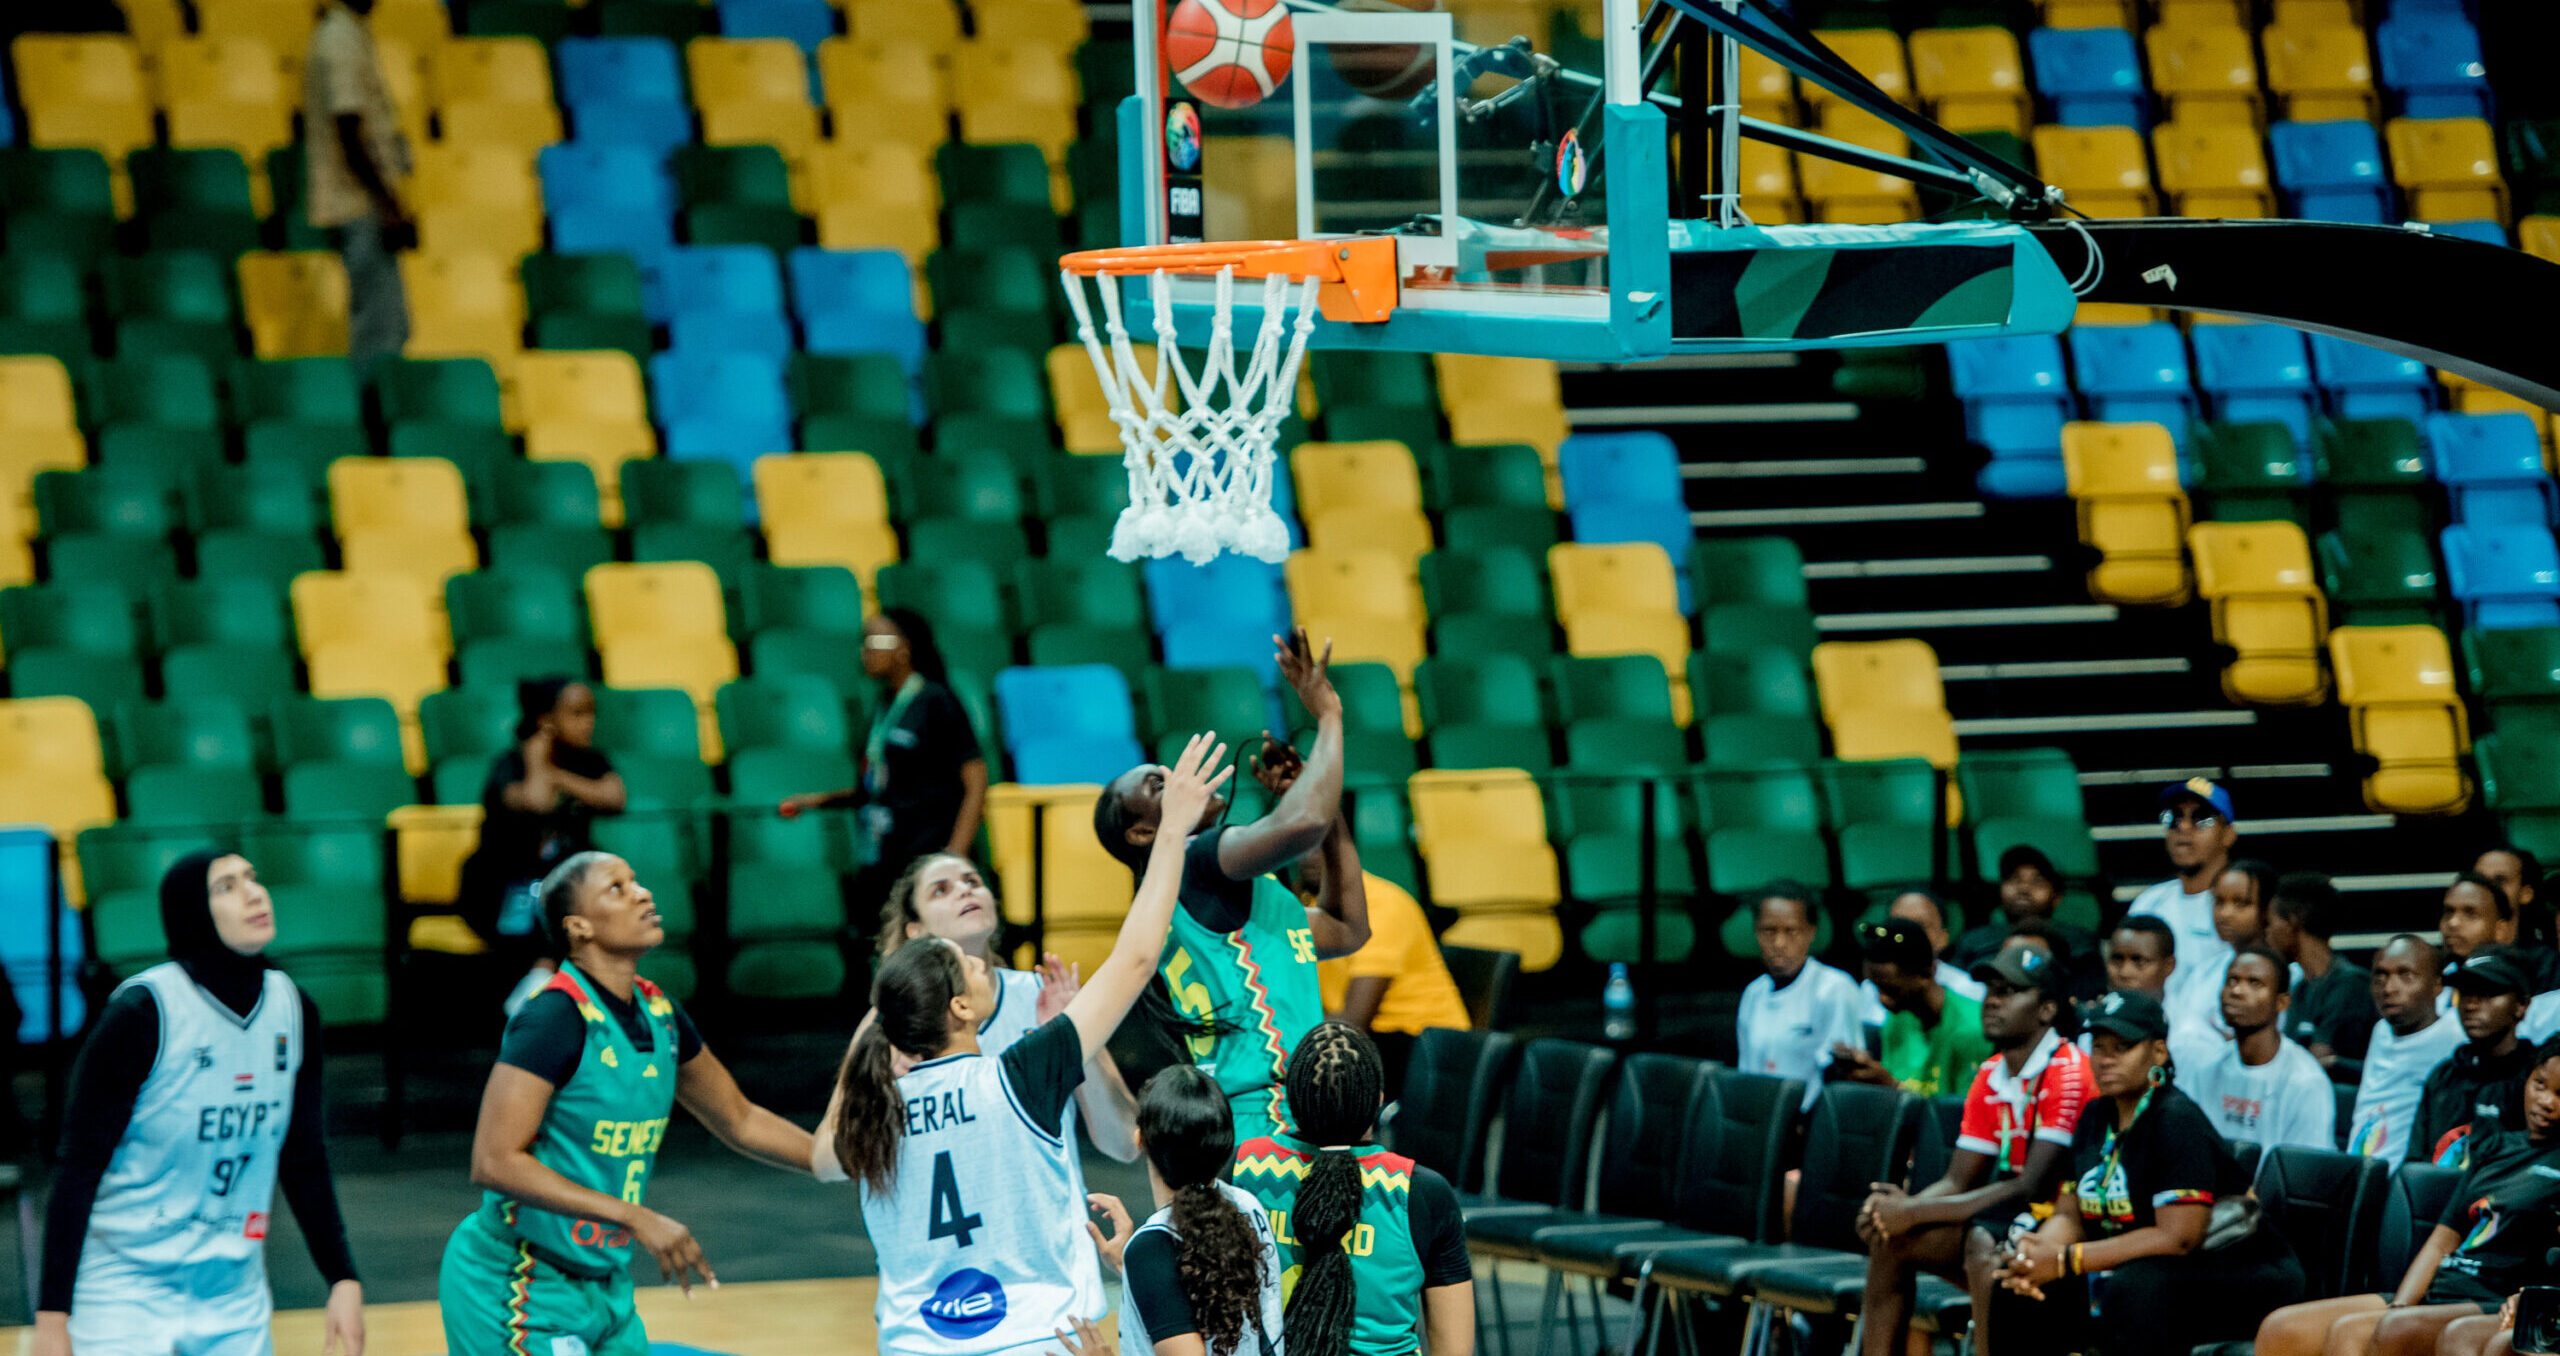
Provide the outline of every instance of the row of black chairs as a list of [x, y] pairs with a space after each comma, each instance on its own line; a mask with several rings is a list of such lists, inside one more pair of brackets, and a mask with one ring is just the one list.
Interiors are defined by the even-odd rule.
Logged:
[[[1694, 1350], [1699, 1301], [1721, 1309], [1745, 1303], [1745, 1356], [1761, 1351], [1782, 1314], [1847, 1315], [1858, 1307], [1866, 1266], [1854, 1219], [1873, 1181], [1904, 1181], [1916, 1190], [1944, 1174], [1962, 1099], [1925, 1100], [1899, 1090], [1847, 1084], [1828, 1086], [1805, 1113], [1803, 1084], [1651, 1052], [1621, 1057], [1605, 1048], [1563, 1040], [1516, 1041], [1509, 1033], [1433, 1030], [1420, 1038], [1390, 1132], [1394, 1149], [1444, 1174], [1460, 1191], [1471, 1252], [1488, 1262], [1492, 1316], [1507, 1356], [1511, 1337], [1498, 1278], [1503, 1261], [1535, 1263], [1548, 1273], [1535, 1348], [1543, 1356], [1560, 1326], [1569, 1341], [1582, 1324], [1568, 1278], [1584, 1279], [1596, 1346], [1605, 1335], [1602, 1294], [1616, 1289], [1634, 1302], [1623, 1353], [1674, 1325]], [[2450, 1170], [2388, 1165], [2325, 1150], [2285, 1147], [2264, 1155], [2246, 1143], [2235, 1146], [2254, 1170], [2264, 1224], [2292, 1242], [2317, 1297], [2390, 1288], [2423, 1242], [2459, 1177]], [[1961, 1328], [1970, 1318], [1963, 1288], [1926, 1278], [1914, 1320], [1928, 1330]], [[1801, 1169], [1791, 1211], [1785, 1203], [1784, 1179]]]

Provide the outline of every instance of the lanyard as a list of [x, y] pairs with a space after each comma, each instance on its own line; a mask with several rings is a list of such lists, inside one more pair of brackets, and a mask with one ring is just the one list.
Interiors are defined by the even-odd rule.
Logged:
[[[2102, 1194], [2117, 1177], [2121, 1150], [2121, 1131], [2128, 1131], [2139, 1122], [2142, 1115], [2148, 1108], [2159, 1084], [2147, 1088], [2137, 1103], [2132, 1116], [2123, 1127], [2107, 1126], [2102, 1146], [2103, 1158], [2097, 1183]], [[2125, 1190], [2129, 1206], [2132, 1196], [2129, 1182]], [[2102, 1212], [2106, 1204], [2101, 1201]]]
[[887, 775], [884, 754], [889, 732], [897, 727], [906, 711], [922, 690], [925, 681], [922, 675], [912, 673], [901, 685], [889, 704], [875, 719], [866, 738], [863, 773], [864, 789], [875, 798], [887, 788]]

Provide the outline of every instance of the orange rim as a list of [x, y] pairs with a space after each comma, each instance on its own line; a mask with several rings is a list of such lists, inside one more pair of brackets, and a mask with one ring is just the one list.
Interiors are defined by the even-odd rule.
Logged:
[[1388, 320], [1395, 308], [1397, 295], [1395, 241], [1379, 235], [1327, 241], [1279, 240], [1192, 243], [1095, 249], [1070, 253], [1059, 259], [1062, 271], [1084, 277], [1144, 276], [1160, 272], [1185, 276], [1212, 276], [1231, 269], [1240, 279], [1276, 276], [1319, 280], [1319, 310], [1327, 320], [1370, 323]]

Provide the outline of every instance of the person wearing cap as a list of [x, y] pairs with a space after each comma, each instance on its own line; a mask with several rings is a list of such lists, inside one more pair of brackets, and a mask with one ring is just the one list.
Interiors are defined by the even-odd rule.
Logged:
[[2074, 975], [2092, 979], [2102, 971], [2098, 934], [2056, 916], [2062, 895], [2063, 877], [2046, 853], [2031, 845], [2019, 844], [2006, 849], [1998, 860], [1998, 916], [1960, 935], [1947, 957], [1965, 970], [1992, 957], [2019, 925], [2031, 919], [2041, 921], [2048, 936], [2057, 943]]
[[2336, 932], [2339, 909], [2338, 892], [2328, 876], [2315, 872], [2294, 872], [2280, 877], [2268, 915], [2267, 942], [2296, 972], [2284, 1021], [2285, 1035], [2308, 1051], [2335, 1080], [2351, 1082], [2358, 1078], [2376, 1017], [2371, 972], [2336, 955], [2329, 942]]
[[2162, 998], [2175, 1023], [2181, 1013], [2201, 1013], [2210, 1018], [2218, 1003], [2220, 962], [2232, 951], [2215, 924], [2215, 886], [2229, 867], [2237, 835], [2230, 792], [2210, 779], [2198, 777], [2164, 787], [2157, 797], [2165, 847], [2175, 875], [2142, 891], [2128, 908], [2128, 916], [2156, 916], [2171, 928], [2178, 973], [2171, 976]]
[[[1973, 979], [1967, 969], [1945, 959], [1951, 945], [1943, 907], [1935, 896], [1923, 890], [1909, 890], [1894, 898], [1888, 906], [1887, 919], [1908, 922], [1920, 930], [1928, 947], [1936, 980], [1941, 986], [1978, 1003], [1983, 993], [1982, 985]], [[1862, 1020], [1869, 1026], [1882, 1027], [1890, 1013], [1873, 982], [1861, 982], [1861, 993], [1866, 1005]]]
[[2273, 1229], [2216, 1230], [2216, 1205], [2248, 1196], [2252, 1179], [2203, 1109], [2178, 1086], [2168, 1048], [2169, 1016], [2148, 993], [2117, 991], [2099, 1000], [2087, 1018], [2096, 1045], [2091, 1067], [2100, 1099], [2080, 1120], [2070, 1148], [2070, 1170], [2054, 1200], [2054, 1211], [2034, 1232], [2019, 1238], [2004, 1260], [2001, 1292], [1987, 1308], [2004, 1356], [2082, 1351], [2100, 1322], [2107, 1356], [2184, 1356], [2197, 1345], [2248, 1338], [2269, 1311], [2301, 1295], [2307, 1287], [2301, 1264]]
[[[1894, 1184], [1878, 1184], [1860, 1210], [1855, 1227], [1869, 1249], [1861, 1310], [1861, 1356], [1904, 1356], [1918, 1275], [1925, 1272], [1966, 1284], [1978, 1315], [1986, 1313], [1999, 1268], [1999, 1252], [2033, 1203], [2049, 1199], [2062, 1178], [2068, 1150], [2095, 1089], [2086, 1055], [2055, 1032], [2053, 1024], [2066, 1001], [2067, 974], [2049, 953], [2031, 944], [2007, 946], [1973, 972], [1986, 986], [1980, 1028], [1995, 1050], [1974, 1073], [1963, 1109], [1953, 1153], [1944, 1176], [1913, 1194]], [[1976, 1349], [1986, 1349], [1985, 1329], [1976, 1326]]]
[[[1937, 960], [1922, 926], [1904, 918], [1889, 918], [1881, 923], [1861, 925], [1856, 931], [1864, 958], [1865, 988], [1885, 1009], [1876, 1053], [1845, 1045], [1833, 1048], [1833, 1078], [1899, 1087], [1920, 1096], [1934, 1096], [1969, 1083], [1975, 1071], [1992, 1053], [1991, 1043], [1982, 1033], [1981, 1002], [1952, 988], [1939, 976], [1945, 964]], [[1984, 987], [1966, 975], [1966, 985], [1979, 994]]]
[[2442, 987], [2442, 964], [2438, 948], [2416, 935], [2403, 933], [2391, 939], [2375, 954], [2371, 995], [2379, 1016], [2368, 1039], [2346, 1144], [2348, 1153], [2379, 1160], [2395, 1169], [2407, 1158], [2411, 1129], [2429, 1076], [2465, 1042], [2459, 1015], [2439, 1010], [2438, 1000]]
[[2418, 1356], [2439, 1351], [2438, 1340], [2454, 1324], [2496, 1313], [2524, 1285], [2542, 1283], [2549, 1275], [2548, 1251], [2560, 1226], [2560, 1041], [2523, 1053], [2528, 1073], [2522, 1085], [2520, 1118], [2513, 1126], [2474, 1135], [2467, 1163], [2432, 1231], [2389, 1295], [2366, 1293], [2288, 1306], [2269, 1315], [2255, 1336], [2257, 1356]]
[[1804, 1082], [1803, 1108], [1809, 1111], [1818, 1098], [1835, 1048], [1863, 1046], [1862, 1003], [1856, 982], [1845, 973], [1810, 956], [1819, 921], [1810, 889], [1790, 882], [1777, 882], [1763, 888], [1753, 902], [1754, 933], [1765, 971], [1744, 988], [1737, 1013], [1738, 1070]]
[[2227, 1139], [2246, 1140], [2268, 1147], [2289, 1144], [2332, 1151], [2336, 1144], [2336, 1096], [2316, 1057], [2284, 1035], [2282, 1024], [2290, 1005], [2284, 958], [2261, 942], [2243, 944], [2225, 967], [2220, 1014], [2233, 1039], [2222, 1043], [2218, 1058], [2184, 1073], [2189, 1095]]
[[2467, 1041], [2429, 1075], [2418, 1101], [2405, 1161], [2460, 1168], [2467, 1162], [2467, 1142], [2496, 1129], [2521, 1126], [2523, 1085], [2534, 1064], [2533, 1050], [2518, 1039], [2517, 1028], [2528, 1010], [2531, 973], [2523, 958], [2507, 946], [2482, 946], [2467, 959], [2448, 968], [2445, 982], [2456, 992], [2455, 1006]]

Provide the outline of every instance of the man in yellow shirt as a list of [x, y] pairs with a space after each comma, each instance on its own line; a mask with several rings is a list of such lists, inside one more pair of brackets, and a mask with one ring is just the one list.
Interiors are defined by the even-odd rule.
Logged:
[[[1390, 1100], [1398, 1094], [1414, 1042], [1422, 1031], [1435, 1027], [1468, 1029], [1470, 1018], [1422, 909], [1410, 892], [1373, 874], [1364, 872], [1371, 932], [1368, 942], [1350, 955], [1320, 962], [1316, 970], [1326, 1016], [1368, 1030], [1380, 1051], [1385, 1068], [1385, 1088]], [[1318, 858], [1312, 855], [1302, 861], [1298, 888], [1311, 891]]]

